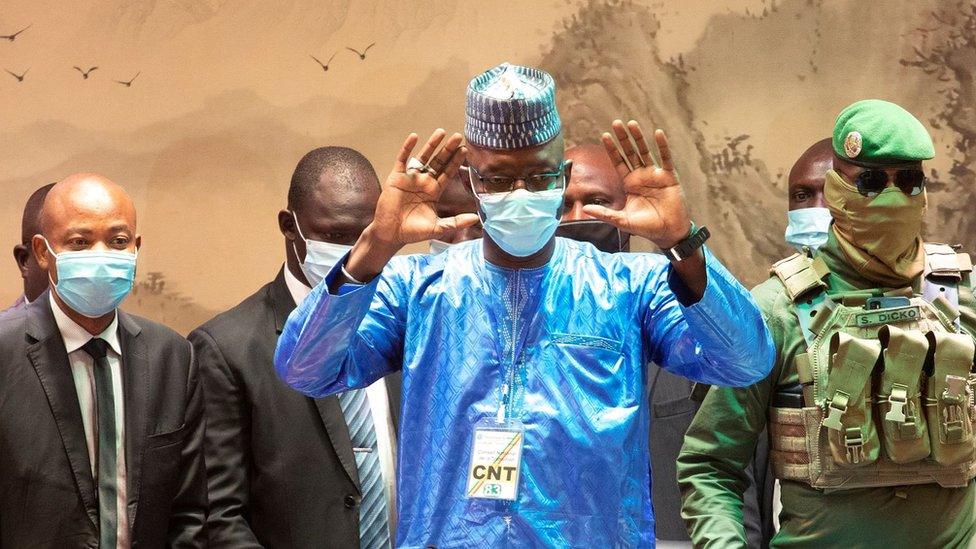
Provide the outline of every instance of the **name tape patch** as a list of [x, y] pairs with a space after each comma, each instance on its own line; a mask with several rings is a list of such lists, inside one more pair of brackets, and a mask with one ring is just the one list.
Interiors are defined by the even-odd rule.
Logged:
[[874, 311], [868, 311], [857, 314], [856, 319], [856, 326], [863, 327], [887, 324], [894, 324], [917, 321], [921, 319], [921, 312], [919, 306], [904, 307], [891, 309], [885, 309]]

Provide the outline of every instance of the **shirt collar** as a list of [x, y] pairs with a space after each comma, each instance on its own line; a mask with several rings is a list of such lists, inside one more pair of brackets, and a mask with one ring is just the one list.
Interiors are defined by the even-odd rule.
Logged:
[[69, 317], [56, 302], [52, 295], [48, 301], [65, 345], [66, 352], [70, 354], [84, 346], [87, 342], [95, 337], [105, 340], [116, 354], [122, 356], [118, 333], [118, 315], [117, 311], [110, 325], [98, 336], [93, 336], [86, 330]]
[[290, 294], [294, 301], [296, 306], [300, 304], [311, 292], [311, 288], [307, 286], [291, 273], [286, 263], [283, 268], [285, 281]]

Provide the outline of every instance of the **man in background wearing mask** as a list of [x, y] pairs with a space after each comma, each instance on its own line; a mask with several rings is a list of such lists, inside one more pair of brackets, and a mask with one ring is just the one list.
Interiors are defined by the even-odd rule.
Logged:
[[[368, 388], [314, 400], [291, 390], [275, 376], [272, 360], [276, 341], [289, 313], [297, 306], [347, 252], [372, 219], [381, 187], [371, 163], [361, 154], [349, 148], [332, 146], [312, 150], [301, 159], [292, 175], [286, 209], [278, 213], [278, 226], [284, 238], [285, 263], [274, 280], [233, 308], [212, 319], [190, 334], [204, 377], [208, 426], [205, 446], [211, 507], [207, 525], [211, 547], [388, 547], [393, 493], [393, 422], [399, 409], [388, 397], [398, 396], [398, 388], [381, 380]], [[378, 510], [382, 532], [367, 539], [361, 512]]]
[[[813, 254], [826, 241], [832, 218], [824, 200], [824, 184], [827, 173], [833, 165], [834, 150], [829, 137], [816, 142], [804, 151], [793, 165], [787, 180], [788, 202], [788, 224], [786, 230], [786, 242], [795, 248], [798, 253]], [[769, 437], [765, 430], [756, 439], [755, 453], [744, 473], [749, 483], [743, 493], [743, 524], [749, 547], [766, 547], [776, 531], [774, 515], [777, 511], [779, 496], [769, 464]], [[694, 415], [683, 412], [693, 404], [686, 400], [675, 399], [661, 402], [653, 408], [657, 425], [666, 425], [665, 421], [658, 419], [657, 413], [671, 417], [676, 429], [658, 433], [651, 441], [651, 454], [655, 459], [654, 444], [676, 442], [660, 460], [656, 459], [653, 465], [663, 467], [663, 473], [675, 477], [678, 454]], [[687, 539], [687, 531], [680, 516], [681, 496], [676, 484], [658, 485], [656, 494], [661, 493], [661, 502], [673, 505], [676, 522], [666, 535], [676, 535], [680, 528], [681, 539]], [[675, 393], [674, 387], [685, 388], [688, 384], [666, 372], [660, 372], [651, 398], [655, 399], [663, 388]], [[732, 409], [721, 409], [722, 401], [710, 398], [707, 404], [698, 405], [710, 416], [737, 413]], [[655, 507], [660, 515], [662, 507], [655, 499]], [[683, 424], [678, 424], [678, 418], [684, 418]], [[659, 522], [658, 533], [663, 532]]]
[[32, 193], [25, 204], [22, 219], [21, 243], [13, 247], [13, 254], [23, 280], [24, 292], [20, 298], [6, 310], [0, 313], [1, 314], [24, 308], [31, 302], [37, 299], [48, 288], [48, 276], [46, 271], [39, 266], [32, 252], [31, 241], [33, 235], [41, 233], [40, 216], [45, 197], [55, 183], [50, 183], [39, 188]]
[[829, 227], [832, 217], [824, 199], [824, 189], [826, 173], [832, 169], [833, 151], [831, 138], [824, 138], [808, 148], [800, 157], [792, 167], [788, 177], [788, 224], [785, 236], [786, 242], [802, 253], [806, 247], [812, 255], [827, 240]]
[[98, 174], [74, 174], [49, 190], [43, 207], [40, 232], [30, 241], [39, 265], [50, 277], [52, 287], [24, 309], [0, 319], [0, 472], [0, 547], [204, 547], [207, 501], [202, 446], [204, 428], [202, 395], [191, 347], [181, 336], [159, 324], [121, 312], [117, 307], [132, 288], [140, 242], [133, 203], [122, 188]]
[[933, 143], [923, 125], [903, 108], [883, 100], [865, 100], [850, 105], [838, 115], [832, 136], [833, 169], [826, 173], [825, 200], [833, 219], [827, 240], [812, 257], [799, 253], [773, 265], [773, 276], [754, 290], [779, 351], [773, 371], [766, 379], [746, 389], [711, 389], [691, 426], [678, 461], [678, 478], [684, 499], [682, 512], [696, 547], [743, 547], [745, 540], [741, 523], [742, 472], [751, 457], [758, 435], [769, 423], [771, 464], [781, 487], [780, 530], [772, 540], [772, 547], [966, 547], [972, 541], [976, 522], [973, 479], [976, 466], [969, 378], [975, 351], [976, 316], [971, 287], [969, 257], [943, 245], [922, 242], [921, 231], [926, 202], [923, 161], [934, 157]]
[[[693, 399], [694, 383], [651, 363], [648, 367], [651, 418], [650, 429], [651, 489], [658, 546], [669, 547], [690, 546], [689, 539], [680, 515], [680, 495], [675, 480], [675, 462], [686, 431], [697, 408], [697, 401]], [[630, 235], [622, 232], [612, 225], [586, 215], [583, 210], [587, 204], [603, 205], [613, 209], [622, 209], [627, 201], [623, 181], [602, 144], [585, 144], [568, 148], [565, 155], [573, 162], [573, 170], [565, 192], [562, 221], [555, 235], [591, 243], [599, 249], [611, 253], [630, 250]], [[757, 462], [749, 466], [750, 485], [745, 497], [745, 521], [751, 542], [758, 546], [763, 538], [759, 514], [760, 501], [756, 496], [753, 479], [759, 477], [754, 470]], [[759, 463], [765, 468], [765, 447]]]
[[608, 222], [596, 219], [584, 213], [584, 207], [591, 204], [617, 210], [622, 209], [626, 202], [623, 181], [612, 162], [603, 144], [585, 144], [572, 147], [566, 150], [566, 159], [572, 163], [572, 173], [564, 193], [564, 202], [561, 221], [555, 236], [589, 242], [602, 251], [610, 253], [630, 250], [630, 235], [620, 230]]
[[[462, 182], [460, 177], [454, 176], [445, 185], [442, 193], [437, 201], [436, 210], [437, 216], [441, 218], [450, 218], [463, 214], [476, 214], [478, 210], [477, 201], [469, 187]], [[448, 232], [440, 239], [430, 240], [430, 253], [437, 254], [444, 252], [452, 245], [471, 240], [482, 238], [483, 232], [481, 224], [476, 224]]]
[[[588, 205], [586, 212], [675, 251], [675, 262], [652, 254], [596, 254], [591, 247], [555, 237], [568, 174], [552, 76], [538, 69], [502, 64], [473, 79], [468, 87], [465, 130], [468, 154], [459, 135], [437, 130], [413, 159], [417, 135], [407, 137], [381, 195], [374, 220], [347, 256], [290, 316], [276, 349], [275, 364], [280, 376], [293, 387], [315, 397], [364, 386], [402, 366], [404, 386], [399, 462], [397, 545], [413, 547], [646, 545], [653, 543], [653, 522], [649, 492], [644, 367], [651, 358], [673, 371], [707, 382], [742, 386], [764, 376], [773, 357], [768, 333], [750, 297], [709, 252], [701, 249], [704, 233], [692, 227], [663, 132], [654, 134], [663, 164], [656, 167], [637, 122], [612, 124], [623, 154], [609, 134], [603, 135], [629, 195], [622, 211]], [[478, 216], [465, 214], [442, 220], [434, 208], [443, 187], [466, 157], [465, 176], [478, 198], [486, 238], [453, 246], [439, 255], [393, 256], [406, 244], [441, 237], [445, 232], [477, 223]]]

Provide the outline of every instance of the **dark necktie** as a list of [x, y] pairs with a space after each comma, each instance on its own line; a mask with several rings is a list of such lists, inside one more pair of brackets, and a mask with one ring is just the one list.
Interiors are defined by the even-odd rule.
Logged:
[[118, 528], [117, 499], [117, 476], [116, 427], [113, 384], [110, 366], [107, 358], [108, 342], [99, 338], [93, 338], [86, 343], [82, 349], [94, 359], [94, 373], [98, 427], [97, 462], [96, 475], [98, 490], [100, 545], [102, 549], [115, 548]]

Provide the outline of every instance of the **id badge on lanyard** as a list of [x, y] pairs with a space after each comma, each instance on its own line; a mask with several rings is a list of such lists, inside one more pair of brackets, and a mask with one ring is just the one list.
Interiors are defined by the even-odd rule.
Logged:
[[498, 421], [494, 418], [486, 418], [475, 425], [472, 437], [470, 463], [468, 467], [466, 497], [473, 498], [514, 501], [517, 497], [521, 466], [524, 429], [520, 421], [514, 420]]
[[[521, 354], [520, 343], [524, 342], [526, 330], [518, 325], [517, 316], [513, 316], [511, 332], [506, 336], [506, 349], [495, 349], [499, 357], [508, 357], [508, 366], [502, 382], [498, 412], [495, 417], [484, 418], [475, 424], [472, 434], [470, 460], [467, 472], [466, 497], [470, 499], [513, 501], [517, 499], [521, 470], [523, 445], [525, 432], [523, 424], [515, 417], [509, 417], [507, 412], [517, 391], [517, 368]], [[498, 325], [498, 318], [490, 306], [486, 310], [493, 324]], [[514, 295], [520, 295], [520, 279], [516, 277]]]

